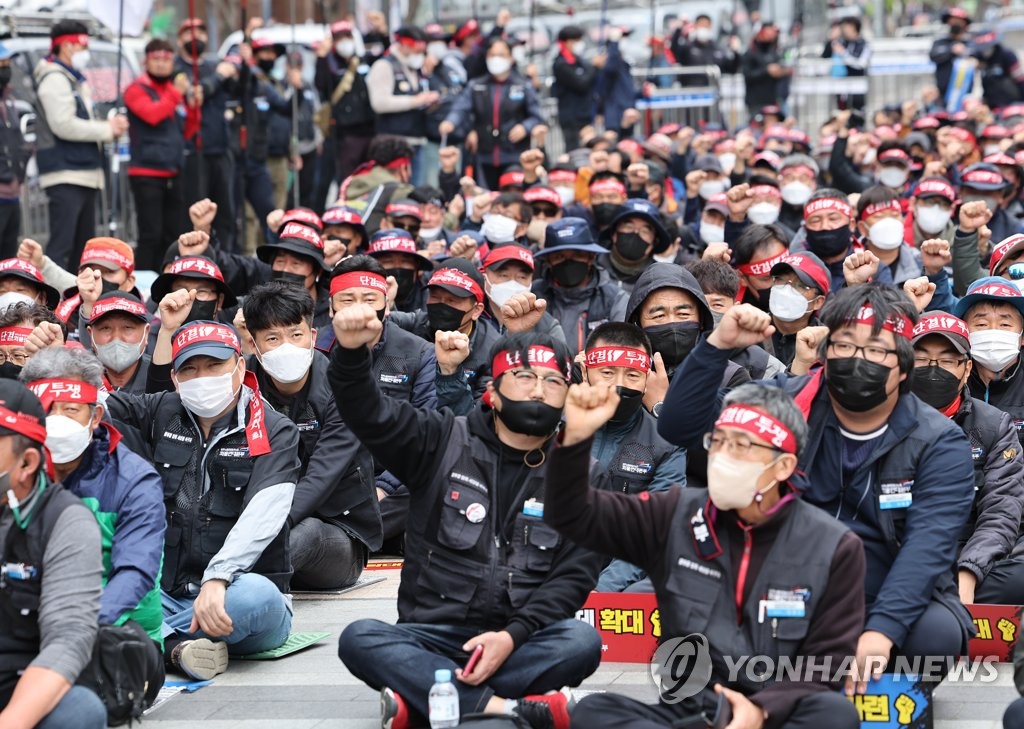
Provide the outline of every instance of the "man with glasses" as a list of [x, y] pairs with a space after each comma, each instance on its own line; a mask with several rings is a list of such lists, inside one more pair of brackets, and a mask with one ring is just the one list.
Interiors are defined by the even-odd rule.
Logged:
[[1024, 462], [1013, 422], [1007, 414], [964, 391], [972, 369], [970, 335], [967, 325], [960, 319], [946, 313], [931, 313], [923, 316], [913, 330], [914, 362], [913, 393], [954, 421], [969, 438], [974, 469], [975, 497], [968, 523], [960, 538], [957, 568], [959, 593], [963, 603], [1021, 604], [1024, 598], [1024, 541], [1019, 538], [1024, 492]]
[[1016, 427], [1019, 441], [1024, 444], [1024, 380], [1019, 373], [1022, 336], [1024, 329], [1024, 298], [1017, 286], [1001, 277], [993, 276], [976, 280], [953, 310], [954, 315], [964, 320], [970, 333], [971, 355], [973, 366], [967, 384], [970, 394], [1007, 413]]
[[864, 551], [859, 539], [849, 529], [799, 498], [803, 486], [797, 465], [809, 442], [808, 427], [792, 399], [778, 388], [747, 383], [731, 391], [704, 442], [709, 454], [706, 488], [673, 488], [655, 493], [625, 494], [599, 490], [603, 482], [590, 480], [597, 488], [588, 488], [587, 469], [602, 430], [624, 402], [607, 383], [597, 383], [573, 385], [566, 400], [566, 428], [548, 463], [545, 521], [573, 541], [646, 568], [657, 592], [664, 640], [699, 634], [710, 657], [705, 684], [695, 696], [673, 695], [667, 677], [662, 678], [662, 703], [650, 706], [621, 695], [602, 693], [584, 698], [573, 713], [573, 725], [590, 729], [618, 727], [723, 726], [726, 722], [699, 721], [716, 715], [716, 707], [727, 702], [731, 710], [730, 727], [857, 727], [859, 720], [849, 701], [835, 691], [841, 685], [828, 670], [794, 680], [771, 675], [760, 677], [744, 669], [744, 656], [768, 657], [773, 666], [800, 656], [813, 665], [837, 666], [853, 653], [864, 622]]
[[[543, 465], [553, 447], [569, 385], [569, 353], [564, 344], [547, 337], [527, 333], [501, 338], [489, 352], [493, 380], [486, 385], [487, 397], [465, 417], [447, 410], [423, 410], [383, 395], [372, 378], [370, 344], [383, 328], [375, 309], [361, 303], [338, 310], [333, 318], [338, 347], [333, 349], [329, 377], [342, 418], [382, 465], [408, 486], [410, 497], [406, 560], [399, 589], [397, 626], [368, 618], [348, 625], [339, 640], [339, 655], [351, 673], [382, 693], [383, 726], [395, 728], [426, 724], [428, 694], [435, 669], [451, 669], [458, 690], [461, 715], [477, 712], [520, 715], [530, 726], [568, 729], [569, 698], [557, 688], [577, 685], [598, 667], [601, 641], [592, 627], [573, 618], [595, 584], [601, 559], [560, 536], [543, 522]], [[483, 649], [471, 671], [462, 670], [479, 645]]]
[[[811, 436], [798, 465], [810, 481], [802, 497], [849, 526], [864, 542], [866, 553], [866, 624], [856, 650], [857, 665], [879, 676], [895, 655], [911, 659], [929, 656], [952, 657], [962, 655], [974, 627], [960, 601], [952, 571], [957, 543], [949, 537], [961, 534], [973, 501], [974, 484], [969, 443], [960, 428], [910, 394], [915, 354], [910, 340], [918, 312], [905, 294], [885, 284], [867, 284], [842, 290], [822, 308], [821, 321], [828, 331], [818, 346], [817, 359], [825, 364], [800, 377], [779, 376], [773, 381], [792, 395], [807, 419]], [[697, 345], [673, 379], [659, 423], [659, 434], [679, 446], [699, 443], [717, 411], [717, 389], [731, 351], [773, 335], [770, 316], [748, 305], [731, 308], [711, 335]], [[864, 693], [865, 681], [850, 682], [847, 689]]]
[[410, 199], [402, 199], [391, 202], [386, 206], [384, 219], [381, 224], [381, 228], [401, 229], [409, 233], [414, 239], [418, 239], [423, 219], [422, 210], [420, 204]]

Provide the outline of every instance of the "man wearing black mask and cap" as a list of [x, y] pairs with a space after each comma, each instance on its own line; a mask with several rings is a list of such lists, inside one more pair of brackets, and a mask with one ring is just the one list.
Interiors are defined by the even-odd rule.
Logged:
[[954, 61], [959, 58], [967, 58], [969, 54], [968, 49], [969, 38], [966, 31], [971, 21], [970, 17], [966, 10], [956, 7], [946, 9], [942, 14], [941, 21], [949, 27], [948, 35], [938, 38], [934, 42], [930, 51], [930, 59], [935, 65], [935, 77], [941, 100], [945, 99], [952, 74]]
[[237, 305], [237, 297], [226, 283], [220, 268], [211, 260], [203, 256], [187, 256], [178, 259], [169, 264], [161, 275], [157, 277], [151, 287], [151, 299], [159, 302], [170, 292], [178, 290], [195, 290], [197, 294], [184, 323], [201, 320], [216, 320], [223, 310]]
[[[382, 395], [371, 378], [369, 343], [382, 328], [373, 308], [360, 304], [338, 312], [333, 321], [339, 344], [332, 353], [329, 377], [342, 418], [377, 459], [408, 486], [411, 496], [407, 534], [410, 543], [399, 591], [399, 625], [368, 619], [349, 624], [339, 640], [339, 656], [352, 673], [382, 694], [382, 726], [424, 725], [428, 712], [427, 695], [434, 676], [422, 666], [450, 669], [457, 682], [461, 715], [479, 711], [518, 715], [528, 726], [568, 729], [570, 700], [559, 688], [580, 684], [600, 663], [600, 640], [591, 626], [572, 619], [595, 584], [601, 561], [593, 554], [559, 538], [542, 520], [543, 463], [555, 440], [569, 383], [569, 355], [564, 345], [544, 336], [520, 334], [498, 340], [488, 356], [494, 379], [486, 385], [487, 399], [464, 418], [447, 411], [419, 410]], [[460, 670], [479, 645], [483, 651], [468, 674]]]
[[[670, 444], [657, 434], [657, 419], [643, 407], [643, 400], [649, 377], [652, 353], [648, 339], [637, 326], [619, 322], [606, 322], [593, 331], [588, 341], [582, 364], [583, 380], [593, 385], [611, 385], [618, 391], [619, 403], [614, 415], [595, 434], [590, 456], [608, 470], [612, 489], [629, 494], [667, 490], [672, 484], [686, 485], [686, 451]], [[602, 571], [596, 590], [607, 592], [621, 592], [645, 577], [643, 570], [622, 560], [614, 560]]]
[[0, 147], [9, 151], [0, 158], [0, 258], [14, 257], [18, 249], [18, 238], [21, 228], [20, 204], [21, 184], [24, 179], [26, 163], [32, 154], [22, 135], [13, 95], [9, 86], [12, 75], [11, 59], [16, 54], [0, 43]]
[[653, 260], [653, 255], [667, 249], [671, 241], [661, 221], [660, 213], [655, 205], [644, 199], [630, 199], [622, 206], [605, 232], [604, 237], [610, 244], [611, 251], [600, 258], [600, 264], [608, 273], [611, 279], [627, 292], [631, 291], [639, 276]]
[[548, 302], [548, 312], [561, 324], [568, 346], [573, 354], [583, 350], [590, 333], [604, 321], [624, 321], [628, 294], [609, 279], [596, 264], [597, 256], [608, 252], [596, 243], [587, 221], [575, 216], [550, 222], [546, 229], [544, 247], [535, 254], [536, 261], [545, 263], [543, 277], [534, 279], [532, 291]]
[[370, 239], [368, 255], [378, 260], [384, 268], [386, 275], [394, 278], [398, 286], [396, 298], [392, 305], [395, 310], [403, 312], [415, 312], [423, 309], [426, 299], [426, 288], [424, 272], [433, 271], [433, 265], [430, 260], [418, 252], [415, 240], [409, 232], [396, 228], [379, 230]]

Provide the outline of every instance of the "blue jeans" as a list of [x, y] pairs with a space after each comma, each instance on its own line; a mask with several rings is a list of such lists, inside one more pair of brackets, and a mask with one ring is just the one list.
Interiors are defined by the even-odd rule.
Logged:
[[57, 705], [41, 722], [36, 725], [36, 729], [102, 729], [107, 727], [107, 713], [104, 704], [94, 692], [87, 688], [75, 685], [65, 694]]
[[644, 579], [647, 575], [643, 569], [623, 560], [614, 559], [601, 573], [595, 590], [599, 592], [622, 592], [636, 583]]
[[[375, 690], [387, 686], [398, 693], [412, 709], [425, 717], [428, 713], [428, 695], [436, 669], [450, 669], [463, 668], [470, 655], [461, 649], [466, 641], [484, 631], [476, 627], [403, 623], [392, 625], [370, 618], [351, 623], [340, 636], [339, 656], [351, 673]], [[535, 632], [528, 641], [514, 650], [499, 669], [485, 684], [473, 687], [454, 680], [459, 693], [461, 715], [483, 711], [492, 696], [515, 699], [559, 689], [564, 686], [577, 686], [598, 668], [601, 656], [601, 639], [594, 628], [576, 619], [565, 619]]]
[[[213, 638], [226, 642], [232, 655], [246, 655], [276, 648], [285, 642], [290, 632], [292, 617], [291, 608], [286, 598], [271, 581], [262, 575], [247, 573], [237, 577], [227, 589], [225, 599], [225, 609], [232, 621], [233, 630], [229, 635]], [[189, 632], [193, 616], [193, 605], [196, 595], [177, 598], [161, 591], [164, 620], [162, 632], [164, 638], [176, 634], [184, 638], [211, 638], [200, 630], [194, 633]]]

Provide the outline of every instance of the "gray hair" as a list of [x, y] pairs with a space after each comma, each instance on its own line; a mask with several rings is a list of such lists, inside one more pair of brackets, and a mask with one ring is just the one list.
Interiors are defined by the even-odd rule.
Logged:
[[99, 389], [103, 387], [103, 366], [93, 353], [81, 348], [47, 347], [28, 359], [21, 372], [19, 378], [24, 384], [42, 379], [65, 378], [80, 380]]
[[738, 404], [750, 405], [766, 413], [782, 423], [794, 436], [797, 446], [796, 456], [800, 457], [807, 443], [808, 429], [806, 421], [790, 395], [780, 388], [773, 386], [755, 383], [745, 383], [728, 392], [724, 397], [723, 406]]

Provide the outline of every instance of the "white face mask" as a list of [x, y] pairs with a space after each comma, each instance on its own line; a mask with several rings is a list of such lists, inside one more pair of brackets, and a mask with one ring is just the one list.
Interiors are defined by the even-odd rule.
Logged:
[[561, 199], [563, 207], [567, 206], [575, 202], [576, 196], [575, 188], [571, 187], [555, 187]]
[[736, 158], [736, 153], [723, 153], [717, 156], [725, 174], [730, 174], [735, 166]]
[[409, 69], [418, 70], [423, 67], [425, 60], [425, 53], [413, 53], [405, 57], [405, 64]]
[[904, 232], [904, 225], [902, 219], [887, 217], [871, 225], [868, 232], [868, 237], [872, 244], [883, 250], [894, 250], [903, 244]]
[[23, 294], [15, 292], [7, 292], [0, 295], [0, 311], [3, 311], [11, 307], [21, 303], [31, 305], [36, 303], [35, 299]]
[[874, 164], [877, 158], [877, 150], [873, 147], [869, 147], [865, 153], [863, 158], [862, 165], [867, 166]]
[[1002, 330], [980, 330], [970, 333], [969, 338], [971, 349], [971, 358], [981, 366], [993, 372], [1001, 372], [1017, 359], [1020, 354], [1021, 346], [1021, 332], [1017, 332]]
[[183, 382], [177, 382], [178, 393], [185, 408], [197, 416], [203, 418], [212, 418], [220, 415], [228, 409], [238, 392], [233, 386], [233, 378], [237, 367], [237, 363], [235, 369], [225, 374], [214, 376], [199, 377]]
[[935, 235], [941, 233], [946, 227], [951, 219], [952, 213], [952, 209], [945, 209], [937, 205], [919, 205], [915, 209], [915, 219], [918, 226], [922, 231], [928, 234]]
[[774, 482], [761, 492], [758, 491], [758, 480], [767, 468], [771, 467], [775, 462], [767, 464], [737, 460], [726, 453], [713, 453], [708, 458], [707, 477], [709, 498], [719, 510], [736, 510], [745, 508], [755, 501], [761, 494], [770, 489]]
[[308, 348], [302, 348], [290, 343], [284, 343], [275, 349], [259, 354], [259, 361], [269, 376], [279, 382], [286, 384], [298, 382], [305, 376], [311, 365], [313, 358], [313, 344]]
[[814, 192], [812, 188], [804, 183], [798, 181], [794, 181], [784, 185], [781, 189], [781, 194], [783, 201], [792, 206], [804, 206]]
[[354, 55], [356, 50], [355, 41], [351, 39], [345, 39], [338, 41], [335, 45], [335, 50], [338, 55], [345, 58], [349, 58]]
[[900, 167], [890, 166], [885, 166], [880, 169], [877, 176], [878, 182], [884, 186], [895, 189], [902, 188], [906, 183], [908, 176], [908, 171]]
[[510, 280], [502, 283], [489, 285], [488, 295], [491, 301], [499, 308], [503, 306], [514, 296], [521, 293], [525, 293], [530, 291], [530, 287], [524, 285], [514, 280]]
[[712, 38], [712, 30], [707, 27], [697, 27], [694, 31], [694, 40], [700, 43], [708, 43]]
[[699, 237], [707, 244], [724, 242], [725, 238], [725, 231], [724, 227], [701, 221], [699, 228]]
[[110, 371], [116, 373], [121, 373], [127, 370], [141, 358], [145, 344], [148, 342], [148, 326], [139, 343], [132, 344], [115, 338], [111, 342], [101, 345], [94, 344], [95, 354], [102, 364]]
[[517, 221], [507, 216], [496, 214], [486, 214], [483, 218], [483, 224], [481, 228], [481, 232], [488, 242], [496, 244], [510, 243], [515, 240], [515, 231], [518, 225]]
[[726, 187], [725, 181], [721, 180], [711, 180], [701, 183], [698, 191], [701, 198], [707, 200], [715, 195], [725, 191]]
[[421, 241], [428, 242], [433, 240], [439, 237], [442, 230], [441, 226], [430, 228], [420, 228], [419, 237]]
[[767, 225], [775, 223], [778, 219], [780, 214], [780, 207], [770, 202], [764, 202], [751, 205], [747, 212], [748, 219], [754, 224]]
[[582, 56], [586, 48], [586, 43], [581, 40], [575, 42], [571, 45], [571, 49], [572, 53], [576, 56]]
[[54, 463], [59, 464], [69, 463], [77, 459], [88, 447], [92, 439], [92, 431], [90, 427], [82, 425], [76, 421], [68, 417], [60, 415], [51, 415], [46, 417], [46, 446], [49, 451]]
[[444, 42], [435, 41], [428, 44], [427, 47], [427, 54], [437, 59], [441, 59], [447, 54], [448, 48]]
[[88, 67], [91, 58], [89, 50], [85, 49], [72, 54], [71, 65], [74, 69], [81, 71]]
[[495, 56], [486, 58], [486, 63], [488, 71], [492, 76], [503, 76], [509, 72], [512, 64], [511, 59], [500, 56]]
[[805, 297], [790, 284], [772, 286], [769, 301], [769, 309], [772, 315], [781, 321], [788, 322], [797, 321], [807, 314], [809, 303]]

